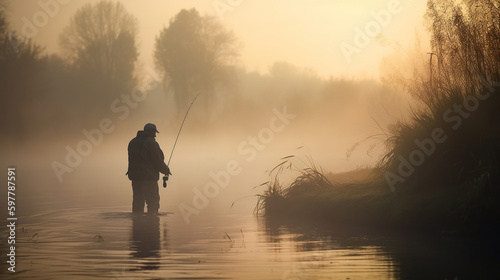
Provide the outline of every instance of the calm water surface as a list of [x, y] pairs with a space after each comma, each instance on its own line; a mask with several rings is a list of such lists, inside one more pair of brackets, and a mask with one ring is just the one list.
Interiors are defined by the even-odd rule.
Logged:
[[[470, 253], [457, 242], [450, 241], [443, 246], [443, 241], [415, 240], [405, 242], [400, 239], [377, 234], [367, 235], [350, 232], [295, 226], [284, 226], [267, 222], [249, 215], [228, 214], [221, 218], [187, 225], [178, 214], [166, 213], [151, 217], [132, 217], [128, 207], [76, 208], [53, 211], [22, 217], [22, 230], [18, 231], [17, 272], [13, 275], [8, 275], [8, 279], [491, 279], [491, 271], [473, 272], [479, 267], [491, 270], [491, 266], [463, 255]], [[486, 278], [459, 278], [454, 275], [482, 275]]]
[[[359, 229], [347, 229], [343, 225], [331, 228], [266, 220], [252, 215], [255, 204], [255, 193], [261, 192], [251, 188], [268, 178], [254, 176], [263, 172], [242, 164], [243, 173], [231, 179], [231, 183], [198, 214], [193, 214], [187, 224], [178, 207], [179, 203], [191, 204], [194, 190], [210, 182], [209, 170], [223, 170], [227, 161], [210, 160], [210, 164], [184, 164], [189, 167], [176, 171], [167, 190], [161, 189], [161, 215], [153, 217], [133, 217], [130, 212], [131, 196], [130, 183], [124, 175], [125, 165], [117, 166], [111, 159], [109, 163], [90, 162], [66, 177], [62, 184], [49, 184], [50, 169], [33, 174], [34, 167], [19, 165], [17, 198], [18, 214], [18, 225], [16, 233], [16, 273], [9, 273], [2, 257], [0, 279], [291, 279], [441, 279], [500, 279], [499, 266], [498, 242], [479, 240], [465, 240], [442, 236], [432, 237], [409, 234], [366, 231]], [[6, 251], [7, 230], [2, 226], [0, 247], [3, 256]]]
[[397, 268], [384, 246], [368, 243], [365, 237], [352, 237], [351, 241], [360, 245], [343, 244], [333, 235], [314, 235], [296, 233], [283, 226], [274, 227], [250, 215], [227, 215], [222, 219], [189, 225], [177, 214], [164, 213], [155, 217], [132, 217], [127, 206], [91, 209], [75, 208], [62, 211], [48, 211], [22, 218], [23, 230], [18, 233], [18, 265], [15, 279], [223, 279], [397, 279]]

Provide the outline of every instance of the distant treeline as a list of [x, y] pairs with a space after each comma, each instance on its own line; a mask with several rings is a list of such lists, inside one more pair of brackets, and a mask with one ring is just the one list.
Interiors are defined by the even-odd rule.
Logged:
[[[0, 86], [2, 94], [1, 111], [3, 115], [0, 121], [4, 131], [2, 138], [16, 141], [30, 139], [42, 135], [49, 138], [64, 135], [78, 134], [88, 126], [96, 126], [100, 119], [122, 110], [122, 117], [128, 113], [119, 105], [131, 102], [131, 96], [142, 94], [150, 88], [154, 88], [152, 97], [138, 109], [146, 120], [154, 120], [167, 115], [164, 108], [173, 108], [174, 121], [178, 121], [197, 91], [202, 93], [199, 101], [206, 109], [193, 112], [195, 120], [205, 125], [223, 121], [249, 123], [263, 112], [274, 107], [288, 106], [291, 110], [304, 116], [325, 111], [331, 118], [342, 118], [342, 113], [360, 102], [376, 111], [400, 106], [403, 98], [371, 81], [350, 81], [338, 79], [323, 80], [312, 71], [298, 68], [283, 62], [274, 63], [266, 74], [245, 71], [237, 62], [240, 44], [235, 35], [229, 31], [214, 17], [202, 16], [194, 9], [182, 10], [169, 21], [169, 26], [162, 29], [156, 39], [154, 54], [156, 69], [140, 69], [138, 60], [137, 35], [137, 19], [127, 11], [121, 3], [104, 0], [82, 6], [74, 15], [59, 37], [60, 53], [47, 55], [43, 47], [29, 39], [20, 36], [9, 29], [5, 7], [0, 10]], [[156, 70], [160, 74], [152, 78], [144, 78]], [[378, 109], [374, 109], [373, 103], [381, 105]], [[164, 95], [170, 97], [161, 99], [157, 95]], [[145, 84], [157, 83], [154, 87]], [[167, 101], [172, 104], [160, 104]]]

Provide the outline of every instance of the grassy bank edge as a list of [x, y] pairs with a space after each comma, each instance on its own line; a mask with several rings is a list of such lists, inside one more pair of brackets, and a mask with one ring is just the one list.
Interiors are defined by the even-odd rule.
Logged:
[[[289, 219], [320, 222], [326, 225], [345, 225], [439, 233], [465, 235], [481, 233], [493, 233], [499, 224], [498, 220], [499, 212], [495, 202], [497, 195], [485, 196], [483, 191], [478, 189], [469, 183], [450, 188], [442, 188], [422, 192], [404, 188], [392, 192], [381, 175], [381, 170], [375, 169], [362, 169], [340, 174], [324, 174], [314, 167], [300, 170], [299, 176], [289, 185], [285, 187], [276, 178], [264, 184], [267, 188], [259, 198], [255, 211], [257, 215], [261, 215], [271, 219]], [[345, 177], [359, 179], [351, 183], [346, 182]]]

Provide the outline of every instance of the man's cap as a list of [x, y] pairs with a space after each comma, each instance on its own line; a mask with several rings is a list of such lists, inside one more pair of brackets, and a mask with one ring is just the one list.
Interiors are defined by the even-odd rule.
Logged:
[[157, 133], [159, 133], [159, 132], [156, 127], [157, 126], [151, 123], [147, 123], [144, 127], [144, 131], [153, 131]]

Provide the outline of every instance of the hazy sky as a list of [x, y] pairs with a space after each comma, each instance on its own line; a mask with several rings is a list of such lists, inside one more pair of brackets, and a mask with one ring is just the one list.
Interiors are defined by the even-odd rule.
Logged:
[[[397, 45], [405, 47], [412, 46], [416, 31], [426, 38], [423, 20], [427, 1], [423, 0], [258, 0], [186, 0], [180, 1], [152, 0], [118, 0], [123, 3], [128, 11], [137, 17], [139, 24], [139, 45], [142, 64], [151, 66], [153, 62], [152, 56], [155, 38], [163, 26], [168, 26], [169, 19], [184, 8], [196, 8], [202, 15], [206, 14], [219, 17], [224, 24], [236, 34], [243, 46], [240, 59], [242, 65], [249, 70], [258, 70], [264, 73], [275, 61], [285, 61], [298, 66], [312, 69], [322, 76], [338, 76], [349, 77], [354, 76], [377, 77], [380, 59], [392, 53]], [[15, 1], [8, 0], [10, 26], [19, 33], [32, 38], [37, 42], [45, 46], [50, 53], [59, 51], [57, 42], [58, 36], [79, 7], [89, 2], [97, 2], [97, 0], [29, 0]]]

